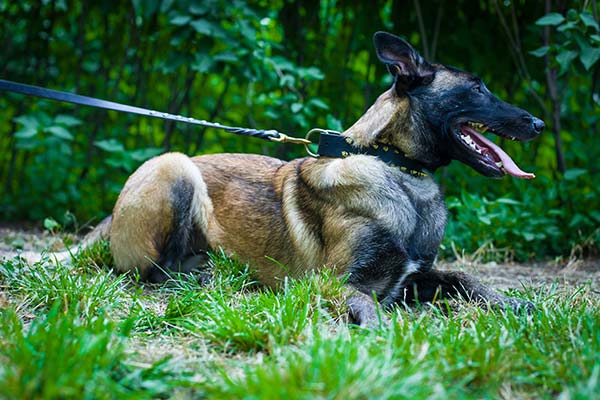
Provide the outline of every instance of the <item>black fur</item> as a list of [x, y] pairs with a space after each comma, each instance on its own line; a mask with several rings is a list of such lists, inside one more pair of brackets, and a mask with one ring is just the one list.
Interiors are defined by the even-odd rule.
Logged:
[[[183, 261], [192, 255], [197, 249], [206, 249], [206, 241], [202, 233], [194, 225], [191, 209], [193, 203], [194, 187], [192, 183], [184, 179], [179, 179], [173, 183], [171, 190], [171, 208], [173, 211], [171, 231], [160, 248], [160, 257], [156, 264], [152, 266], [149, 270], [147, 278], [150, 282], [162, 282], [168, 279], [170, 272], [191, 272], [183, 269]], [[192, 268], [192, 266], [187, 266], [187, 268]]]
[[[506, 131], [519, 140], [528, 140], [538, 135], [543, 127], [543, 123], [523, 110], [501, 101], [488, 90], [478, 77], [455, 68], [429, 64], [405, 41], [393, 35], [379, 32], [373, 37], [379, 59], [385, 63], [395, 79], [394, 88], [397, 95], [410, 100], [411, 126], [407, 135], [412, 141], [413, 156], [432, 170], [447, 164], [453, 159], [460, 160], [485, 175], [494, 177], [504, 175], [503, 171], [493, 163], [482, 162], [482, 156], [470, 151], [457, 137], [463, 124], [469, 122], [483, 124], [502, 137]], [[478, 302], [486, 302], [501, 307], [518, 308], [522, 306], [530, 310], [534, 307], [530, 303], [509, 298], [486, 287], [465, 273], [433, 270], [432, 266], [442, 239], [446, 221], [442, 196], [423, 196], [418, 185], [410, 185], [389, 175], [387, 185], [399, 194], [398, 202], [405, 201], [405, 212], [415, 214], [418, 219], [415, 229], [404, 237], [388, 231], [374, 222], [365, 225], [360, 233], [361, 240], [354, 252], [355, 258], [349, 269], [350, 275], [348, 283], [361, 292], [362, 296], [355, 296], [349, 303], [358, 320], [366, 318], [361, 324], [373, 322], [373, 312], [364, 296], [374, 294], [385, 306], [397, 302], [431, 301], [437, 297], [460, 297]], [[436, 74], [440, 74], [440, 80], [435, 80]]]
[[[533, 139], [540, 134], [544, 127], [544, 123], [524, 110], [504, 102], [492, 94], [485, 86], [479, 77], [456, 68], [439, 64], [431, 65], [408, 43], [395, 35], [379, 31], [374, 37], [374, 43], [379, 59], [385, 63], [394, 77], [394, 88], [398, 96], [409, 98], [415, 123], [413, 127], [413, 140], [418, 153], [412, 156], [432, 171], [447, 164], [453, 159], [458, 160], [470, 166], [485, 176], [500, 177], [505, 175], [494, 163], [486, 163], [484, 158], [472, 153], [462, 145], [457, 137], [461, 125], [469, 121], [485, 124], [494, 133], [500, 136], [511, 136], [521, 141]], [[452, 74], [453, 80], [436, 82], [434, 77], [443, 73]]]
[[481, 283], [476, 279], [468, 274], [458, 271], [446, 271], [432, 270], [426, 272], [412, 275], [408, 280], [405, 288], [401, 296], [398, 300], [405, 303], [422, 302], [430, 302], [437, 298], [456, 298], [463, 299], [493, 306], [503, 309], [509, 307], [513, 309], [523, 309], [530, 312], [535, 309], [534, 305], [528, 302], [508, 297], [494, 291]]
[[370, 226], [365, 226], [361, 235], [363, 239], [354, 251], [355, 259], [348, 270], [350, 274], [348, 282], [362, 292], [369, 294], [375, 293], [378, 299], [382, 300], [386, 298], [404, 271], [403, 267], [408, 259], [406, 250], [400, 240], [381, 227], [374, 224]]

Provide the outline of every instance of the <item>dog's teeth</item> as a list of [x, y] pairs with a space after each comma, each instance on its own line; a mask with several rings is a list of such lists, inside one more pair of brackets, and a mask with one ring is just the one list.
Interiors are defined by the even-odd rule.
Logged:
[[503, 168], [503, 164], [501, 160], [500, 162], [496, 162], [496, 164], [499, 168]]
[[478, 123], [470, 121], [469, 120], [466, 124], [472, 128], [482, 132], [482, 133], [487, 131], [488, 129], [489, 128], [482, 123]]

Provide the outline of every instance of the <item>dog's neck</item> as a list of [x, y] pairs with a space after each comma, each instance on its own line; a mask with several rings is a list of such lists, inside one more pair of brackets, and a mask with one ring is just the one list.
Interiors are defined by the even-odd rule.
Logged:
[[396, 147], [410, 157], [414, 155], [413, 146], [410, 130], [410, 122], [409, 101], [407, 97], [402, 98], [398, 96], [390, 89], [382, 94], [376, 101], [357, 122], [341, 134], [345, 136], [351, 137], [356, 145], [368, 147], [376, 142], [388, 144]]

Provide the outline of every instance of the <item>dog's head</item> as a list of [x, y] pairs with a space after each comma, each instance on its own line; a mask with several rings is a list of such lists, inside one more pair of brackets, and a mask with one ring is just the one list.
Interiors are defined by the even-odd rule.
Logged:
[[453, 159], [463, 162], [487, 177], [501, 177], [507, 174], [520, 178], [534, 178], [533, 174], [523, 172], [503, 150], [483, 135], [486, 131], [511, 140], [525, 141], [537, 137], [544, 128], [544, 122], [523, 110], [500, 100], [490, 92], [477, 76], [448, 66], [428, 63], [409, 43], [394, 35], [379, 31], [374, 36], [374, 42], [378, 57], [388, 68], [394, 79], [394, 85], [389, 95], [408, 101], [409, 117], [404, 123], [404, 132], [397, 132], [404, 137], [394, 138], [392, 133], [389, 140], [432, 169], [448, 163]]

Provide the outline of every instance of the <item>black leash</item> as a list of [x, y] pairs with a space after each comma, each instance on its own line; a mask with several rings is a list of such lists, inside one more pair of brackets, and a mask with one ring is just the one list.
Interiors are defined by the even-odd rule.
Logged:
[[[70, 93], [0, 79], [0, 91], [8, 91], [31, 96], [39, 97], [87, 106], [180, 122], [218, 129], [239, 135], [259, 138], [265, 140], [282, 143], [292, 143], [305, 145], [308, 154], [315, 157], [326, 157], [345, 158], [354, 154], [370, 155], [376, 157], [390, 165], [414, 176], [422, 177], [428, 175], [424, 172], [426, 168], [418, 161], [409, 158], [398, 149], [387, 144], [377, 143], [367, 147], [357, 146], [353, 143], [352, 139], [330, 130], [316, 129], [311, 130], [304, 139], [295, 137], [291, 137], [275, 130], [261, 130], [228, 126], [217, 123], [166, 113]], [[320, 134], [317, 154], [312, 152], [307, 146], [312, 143], [308, 138], [314, 133]]]
[[260, 130], [248, 128], [233, 127], [206, 121], [142, 108], [70, 93], [0, 79], [0, 90], [13, 92], [26, 95], [50, 99], [92, 107], [127, 113], [137, 114], [145, 116], [170, 120], [212, 128], [225, 130], [225, 131], [239, 135], [253, 137], [275, 142], [287, 142], [301, 144], [309, 144], [310, 142], [304, 139], [291, 137], [275, 130]]

